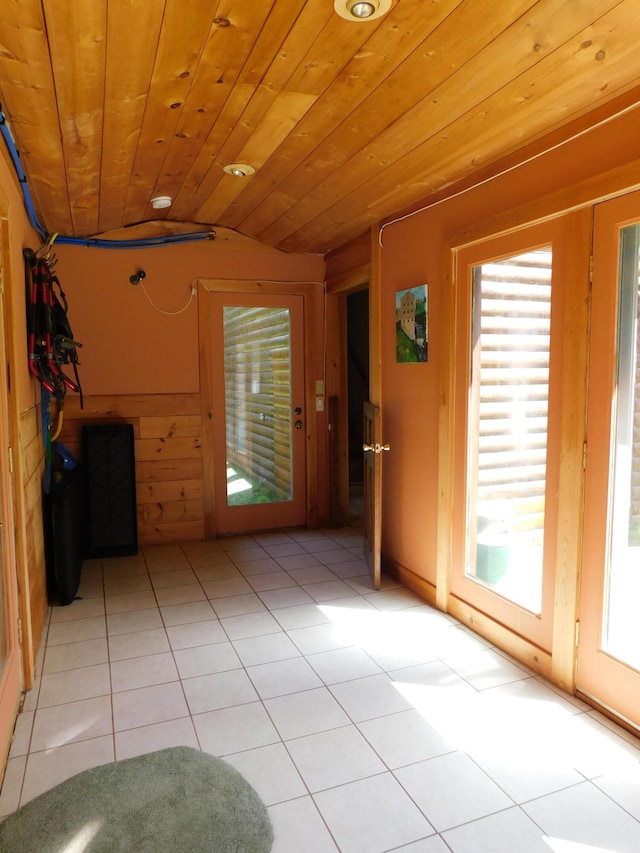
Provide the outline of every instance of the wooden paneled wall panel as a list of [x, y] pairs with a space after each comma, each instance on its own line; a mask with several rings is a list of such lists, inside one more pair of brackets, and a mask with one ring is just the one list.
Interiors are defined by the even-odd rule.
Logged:
[[60, 438], [78, 459], [82, 458], [81, 435], [83, 425], [89, 423], [129, 423], [133, 426], [135, 447], [136, 494], [139, 546], [204, 538], [204, 513], [200, 407], [199, 394], [150, 395], [98, 395], [86, 397], [82, 410], [76, 397], [66, 400], [64, 424]]
[[19, 580], [28, 588], [21, 591], [28, 602], [27, 623], [24, 627], [25, 645], [24, 653], [31, 660], [35, 655], [38, 643], [43, 632], [48, 604], [46, 570], [44, 546], [42, 504], [42, 471], [44, 451], [40, 430], [40, 408], [35, 406], [21, 413], [19, 423], [19, 442], [21, 459], [22, 487], [24, 506], [25, 531], [24, 535], [26, 564], [19, 574]]
[[196, 521], [182, 521], [176, 522], [166, 521], [146, 524], [141, 534], [139, 531], [139, 542], [140, 546], [167, 543], [186, 542], [205, 539], [204, 519]]
[[202, 464], [200, 456], [188, 459], [173, 460], [162, 458], [144, 462], [136, 461], [136, 480], [137, 484], [156, 483], [167, 483], [171, 481], [202, 479]]
[[160, 458], [177, 459], [191, 458], [200, 456], [201, 443], [199, 438], [159, 438], [139, 439], [135, 440], [135, 451], [136, 459], [143, 461], [152, 461]]
[[196, 522], [202, 517], [202, 500], [194, 500], [166, 501], [159, 501], [138, 505], [138, 519], [146, 524], [150, 522], [154, 524], [168, 522], [174, 523], [183, 521]]
[[[65, 399], [65, 418], [80, 418], [84, 420], [99, 418], [107, 419], [118, 418], [126, 419], [146, 417], [150, 418], [181, 415], [199, 415], [199, 394], [169, 394], [93, 395], [84, 397], [84, 408], [80, 408], [79, 397], [70, 395]], [[176, 410], [177, 403], [181, 408]]]
[[140, 438], [163, 438], [200, 437], [201, 431], [200, 417], [198, 412], [198, 415], [151, 417], [146, 417], [140, 420]]
[[138, 482], [136, 490], [138, 503], [143, 504], [159, 502], [173, 502], [181, 500], [201, 500], [203, 492], [202, 479], [187, 480], [181, 479], [167, 482]]

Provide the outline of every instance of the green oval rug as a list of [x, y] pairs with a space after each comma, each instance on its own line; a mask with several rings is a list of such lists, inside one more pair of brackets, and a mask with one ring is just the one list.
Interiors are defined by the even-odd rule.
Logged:
[[8, 817], [0, 826], [0, 851], [27, 853], [113, 853], [117, 851], [210, 853], [267, 853], [272, 849], [273, 831], [265, 805], [242, 775], [221, 759], [189, 747], [174, 747], [101, 766], [82, 772], [36, 798]]

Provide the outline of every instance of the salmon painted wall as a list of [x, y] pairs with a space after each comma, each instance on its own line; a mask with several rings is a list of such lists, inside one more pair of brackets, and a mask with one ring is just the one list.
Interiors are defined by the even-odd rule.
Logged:
[[21, 193], [14, 174], [4, 157], [0, 157], [0, 185], [7, 200], [10, 240], [10, 270], [2, 270], [5, 281], [5, 292], [11, 294], [7, 305], [5, 301], [5, 310], [10, 313], [9, 324], [13, 334], [14, 382], [14, 389], [16, 404], [19, 412], [23, 412], [39, 401], [39, 389], [29, 375], [27, 357], [26, 298], [24, 267], [22, 251], [26, 246], [38, 248], [41, 241], [28, 221]]
[[[637, 107], [614, 120], [607, 119], [589, 133], [576, 124], [576, 140], [561, 145], [553, 136], [546, 141], [555, 149], [517, 168], [508, 167], [507, 173], [396, 223], [383, 228], [381, 258], [382, 304], [382, 390], [383, 438], [393, 449], [384, 459], [383, 518], [382, 548], [386, 557], [435, 584], [437, 507], [438, 501], [438, 418], [444, 341], [441, 333], [443, 294], [450, 256], [448, 244], [453, 235], [486, 229], [517, 227], [555, 210], [585, 204], [585, 194], [592, 193], [587, 205], [607, 195], [624, 191], [624, 173], [629, 166], [628, 183], [640, 180], [640, 164], [636, 140], [640, 111]], [[395, 356], [395, 291], [427, 283], [429, 287], [429, 361], [425, 364], [397, 364]]]
[[[53, 246], [59, 262], [56, 270], [68, 299], [70, 320], [75, 338], [83, 344], [80, 354], [82, 387], [85, 394], [194, 393], [199, 391], [197, 297], [191, 295], [191, 289], [198, 278], [255, 279], [299, 282], [324, 280], [324, 260], [318, 256], [287, 255], [246, 241], [233, 248], [217, 240], [145, 249], [100, 249], [66, 245]], [[129, 277], [141, 269], [145, 270], [144, 287], [130, 284]], [[161, 312], [177, 312], [185, 308], [182, 313], [172, 315]]]

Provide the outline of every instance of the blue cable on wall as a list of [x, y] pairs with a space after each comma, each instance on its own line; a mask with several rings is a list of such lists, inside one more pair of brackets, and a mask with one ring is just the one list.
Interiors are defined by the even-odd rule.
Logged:
[[[208, 230], [171, 235], [125, 240], [110, 240], [102, 238], [79, 238], [60, 235], [56, 235], [55, 243], [81, 246], [114, 249], [127, 249], [144, 248], [214, 239], [214, 231]], [[21, 188], [26, 211], [30, 223], [45, 242], [48, 237], [46, 230], [38, 220], [18, 151], [4, 114], [0, 106], [0, 131], [6, 145]]]

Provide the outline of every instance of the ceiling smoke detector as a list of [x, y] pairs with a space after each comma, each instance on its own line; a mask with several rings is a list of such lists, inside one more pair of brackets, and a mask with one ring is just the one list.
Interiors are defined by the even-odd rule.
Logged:
[[151, 199], [151, 206], [155, 209], [164, 209], [170, 207], [172, 203], [172, 198], [169, 196], [158, 196]]
[[235, 177], [242, 178], [250, 176], [255, 173], [255, 169], [248, 164], [238, 163], [233, 163], [222, 168], [224, 172]]
[[392, 0], [334, 0], [334, 9], [338, 15], [347, 20], [354, 22], [360, 22], [369, 21], [380, 17], [388, 12], [391, 6]]

